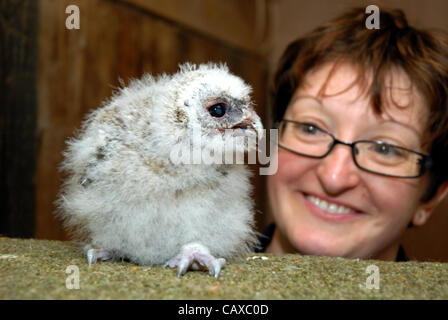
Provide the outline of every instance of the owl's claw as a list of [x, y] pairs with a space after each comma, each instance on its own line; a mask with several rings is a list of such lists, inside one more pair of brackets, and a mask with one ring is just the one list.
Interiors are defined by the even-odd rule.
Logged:
[[97, 255], [95, 253], [95, 249], [89, 249], [87, 252], [87, 257], [88, 265], [90, 266], [97, 261]]
[[109, 250], [101, 249], [95, 249], [93, 248], [89, 245], [88, 245], [84, 247], [84, 251], [87, 257], [87, 260], [89, 267], [100, 259], [102, 261], [110, 260], [115, 258], [117, 256], [116, 255], [113, 251]]
[[179, 264], [178, 267], [178, 275], [177, 273], [178, 278], [179, 278], [186, 273], [186, 272], [190, 266], [191, 262], [186, 259], [182, 259]]
[[220, 272], [226, 261], [224, 258], [216, 258], [210, 254], [209, 250], [204, 246], [200, 244], [196, 243], [192, 243], [184, 246], [179, 254], [165, 263], [165, 267], [175, 268], [177, 265], [178, 269], [178, 278], [185, 274], [189, 269], [195, 270], [208, 269], [210, 275], [211, 275], [218, 279]]
[[[220, 272], [222, 267], [225, 263], [226, 262], [224, 258], [218, 258], [220, 259], [215, 259], [213, 262], [213, 267], [214, 268], [210, 269], [210, 274], [215, 276], [216, 279], [218, 279], [219, 275]], [[213, 273], [212, 271], [213, 269]]]

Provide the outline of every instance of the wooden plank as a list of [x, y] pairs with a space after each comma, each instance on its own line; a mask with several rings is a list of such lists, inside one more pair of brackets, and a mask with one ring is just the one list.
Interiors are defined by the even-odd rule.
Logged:
[[37, 3], [33, 0], [14, 1], [10, 0], [2, 0], [0, 4], [0, 111], [0, 202], [1, 209], [0, 220], [0, 234], [17, 237], [32, 237], [34, 232], [34, 179], [35, 157], [36, 102], [37, 32]]
[[[37, 154], [36, 183], [36, 238], [65, 239], [61, 224], [53, 216], [54, 209], [53, 202], [55, 201], [61, 179], [60, 174], [57, 169], [62, 159], [61, 152], [63, 148], [65, 137], [72, 132], [66, 119], [78, 119], [81, 112], [80, 107], [80, 86], [83, 67], [80, 68], [80, 61], [75, 52], [79, 54], [82, 50], [78, 44], [84, 40], [82, 24], [80, 31], [67, 30], [65, 26], [66, 15], [64, 11], [69, 1], [39, 1], [40, 20], [39, 29], [39, 62], [38, 89], [39, 93], [38, 108], [38, 131], [40, 142]], [[69, 4], [78, 5], [83, 10], [80, 1], [74, 1]]]
[[199, 0], [166, 0], [162, 1], [156, 0], [120, 0], [120, 1], [153, 13], [159, 16], [167, 19], [185, 28], [190, 28], [208, 36], [215, 38], [219, 41], [238, 48], [249, 51], [258, 55], [263, 54], [268, 49], [269, 41], [269, 17], [271, 2], [270, 0], [247, 0], [243, 1], [237, 0], [209, 0], [205, 1]]

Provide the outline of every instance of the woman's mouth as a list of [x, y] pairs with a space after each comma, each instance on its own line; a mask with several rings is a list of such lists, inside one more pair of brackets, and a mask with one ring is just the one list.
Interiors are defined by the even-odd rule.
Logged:
[[309, 210], [315, 215], [326, 220], [337, 221], [344, 221], [348, 219], [354, 219], [359, 217], [364, 213], [353, 208], [343, 204], [334, 202], [328, 199], [323, 199], [319, 197], [314, 195], [307, 194], [301, 193], [304, 197], [305, 203]]

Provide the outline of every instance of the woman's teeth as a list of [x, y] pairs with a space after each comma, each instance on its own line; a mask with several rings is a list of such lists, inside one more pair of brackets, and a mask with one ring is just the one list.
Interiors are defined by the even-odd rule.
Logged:
[[310, 201], [315, 205], [321, 209], [334, 214], [344, 214], [353, 213], [355, 212], [351, 209], [341, 205], [337, 205], [333, 203], [328, 203], [327, 201], [320, 199], [316, 197], [307, 195], [306, 198]]

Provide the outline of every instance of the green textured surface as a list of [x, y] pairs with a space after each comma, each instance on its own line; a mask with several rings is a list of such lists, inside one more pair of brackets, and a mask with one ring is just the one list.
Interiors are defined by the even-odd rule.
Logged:
[[[336, 258], [293, 255], [278, 256], [262, 255], [269, 259], [252, 259], [255, 255], [238, 262], [228, 262], [222, 271], [220, 278], [216, 280], [206, 272], [200, 271], [189, 272], [179, 280], [176, 275], [176, 270], [157, 266], [141, 266], [126, 262], [102, 262], [89, 267], [78, 243], [27, 239], [15, 239], [0, 237], [0, 299], [7, 299], [448, 299], [448, 263], [409, 262], [403, 263], [355, 260]], [[366, 288], [366, 280], [372, 274], [366, 272], [366, 267], [372, 264], [378, 266], [380, 274], [380, 286], [379, 290]], [[80, 289], [66, 289], [66, 279], [71, 275], [66, 272], [66, 268], [71, 265], [79, 266]]]

